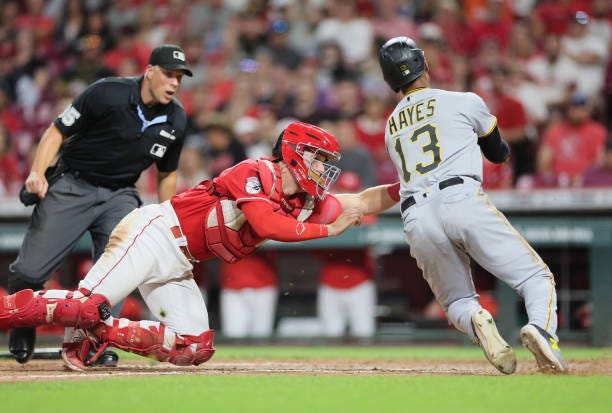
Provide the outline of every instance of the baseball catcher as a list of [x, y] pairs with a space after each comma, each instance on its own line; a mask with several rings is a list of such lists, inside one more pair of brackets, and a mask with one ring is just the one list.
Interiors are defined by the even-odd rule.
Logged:
[[[359, 225], [364, 214], [378, 213], [394, 205], [399, 198], [399, 184], [373, 187], [357, 194], [331, 195], [327, 192], [341, 171], [332, 163], [341, 157], [337, 140], [326, 131], [312, 125], [297, 122], [289, 125], [281, 134], [275, 145], [272, 158], [246, 160], [226, 170], [212, 181], [205, 181], [165, 202], [141, 207], [128, 214], [113, 231], [105, 252], [74, 291], [38, 291], [26, 290], [0, 298], [0, 329], [56, 324], [74, 328], [62, 344], [62, 358], [69, 368], [79, 371], [92, 364], [107, 345], [178, 365], [198, 365], [210, 359], [215, 351], [204, 300], [192, 276], [192, 262], [217, 257], [226, 262], [234, 262], [253, 252], [268, 239], [286, 242], [294, 242], [339, 235], [352, 225]], [[137, 288], [157, 321], [135, 321], [111, 316], [109, 309]], [[88, 351], [93, 348], [96, 354], [87, 360]]]

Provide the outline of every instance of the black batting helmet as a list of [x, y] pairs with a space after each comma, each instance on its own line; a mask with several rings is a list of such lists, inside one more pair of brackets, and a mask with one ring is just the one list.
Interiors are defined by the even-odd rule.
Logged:
[[391, 38], [379, 49], [379, 63], [385, 80], [392, 89], [397, 92], [404, 86], [412, 82], [422, 75], [426, 68], [425, 60], [423, 51], [419, 48], [414, 40], [404, 36]]

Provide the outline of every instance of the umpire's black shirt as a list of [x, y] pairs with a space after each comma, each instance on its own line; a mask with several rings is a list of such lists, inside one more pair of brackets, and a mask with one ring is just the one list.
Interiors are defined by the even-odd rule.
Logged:
[[174, 98], [168, 105], [157, 105], [148, 109], [142, 102], [140, 92], [143, 76], [130, 78], [121, 78], [115, 77], [102, 79], [92, 84], [54, 121], [54, 125], [68, 138], [62, 147], [61, 160], [70, 170], [77, 172], [81, 178], [92, 184], [115, 189], [134, 185], [142, 171], [155, 162], [158, 170], [164, 172], [171, 172], [177, 169], [179, 157], [183, 142], [186, 125], [186, 114], [180, 103]]

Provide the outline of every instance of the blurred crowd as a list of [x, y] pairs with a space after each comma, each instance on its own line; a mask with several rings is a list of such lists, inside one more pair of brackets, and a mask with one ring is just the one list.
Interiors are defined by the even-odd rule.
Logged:
[[[497, 117], [499, 129], [512, 148], [512, 159], [501, 166], [485, 161], [484, 184], [486, 189], [597, 187], [612, 187], [612, 141], [610, 135], [612, 103], [612, 2], [605, 0], [0, 0], [0, 197], [15, 197], [29, 171], [30, 162], [43, 131], [85, 87], [99, 78], [111, 76], [138, 76], [144, 72], [151, 49], [165, 42], [182, 45], [195, 77], [184, 79], [178, 96], [188, 115], [188, 131], [179, 166], [179, 193], [244, 159], [267, 156], [280, 131], [294, 119], [316, 124], [332, 132], [339, 140], [343, 154], [339, 165], [344, 171], [334, 190], [350, 193], [372, 185], [397, 181], [397, 173], [386, 152], [384, 138], [386, 118], [399, 98], [383, 81], [378, 64], [378, 48], [390, 37], [405, 35], [414, 38], [426, 54], [433, 87], [478, 93]], [[339, 336], [350, 320], [352, 335], [370, 338], [374, 330], [375, 285], [376, 272], [370, 255], [360, 251], [326, 251], [311, 258], [321, 261], [318, 301], [322, 332], [331, 337]], [[269, 336], [273, 327], [279, 286], [273, 257], [264, 253], [220, 270], [222, 331], [229, 337]], [[154, 171], [145, 172], [138, 184], [142, 195], [155, 194]], [[429, 318], [445, 318], [433, 301], [423, 312]]]
[[[246, 158], [267, 156], [281, 129], [295, 119], [320, 125], [336, 135], [344, 152], [340, 167], [357, 174], [363, 186], [395, 181], [397, 175], [384, 147], [385, 118], [399, 98], [385, 85], [377, 64], [377, 49], [389, 37], [404, 35], [414, 38], [426, 54], [433, 87], [479, 93], [497, 117], [500, 130], [513, 149], [511, 161], [500, 166], [485, 162], [485, 187], [489, 189], [612, 186], [612, 145], [609, 138], [612, 83], [611, 45], [612, 7], [610, 0], [172, 0], [0, 0], [0, 196], [16, 195], [29, 170], [30, 161], [43, 129], [90, 83], [104, 76], [136, 76], [143, 73], [151, 48], [166, 42], [182, 45], [195, 76], [183, 79], [179, 97], [189, 116], [189, 125], [179, 169], [179, 192]], [[154, 175], [145, 173], [138, 184], [145, 195], [154, 193]]]

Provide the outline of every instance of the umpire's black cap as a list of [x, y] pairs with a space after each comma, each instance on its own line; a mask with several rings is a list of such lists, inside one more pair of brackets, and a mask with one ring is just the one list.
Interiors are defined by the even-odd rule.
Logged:
[[187, 76], [192, 77], [193, 75], [192, 71], [186, 66], [186, 55], [182, 48], [176, 45], [168, 44], [164, 44], [155, 48], [151, 53], [148, 64], [152, 65], [156, 65], [168, 70], [182, 70]]

